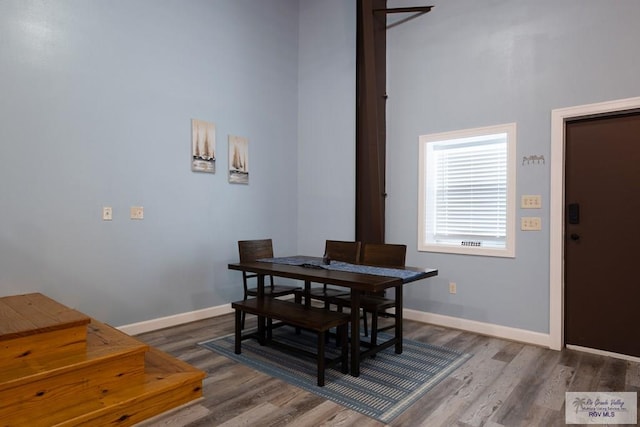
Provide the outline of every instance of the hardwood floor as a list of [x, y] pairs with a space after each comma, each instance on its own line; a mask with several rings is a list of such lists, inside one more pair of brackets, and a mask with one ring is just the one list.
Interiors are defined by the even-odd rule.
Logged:
[[[560, 352], [534, 346], [411, 321], [405, 321], [405, 338], [453, 348], [474, 354], [468, 362], [443, 381], [392, 422], [390, 426], [461, 426], [565, 426], [565, 391], [640, 391], [640, 364], [566, 349]], [[155, 420], [146, 425], [163, 426], [378, 426], [384, 425], [358, 413], [232, 361], [223, 356], [197, 346], [197, 342], [233, 333], [233, 315], [229, 314], [139, 335], [140, 339], [207, 372], [208, 376], [204, 381], [204, 400]], [[248, 316], [247, 327], [252, 327], [255, 321]]]

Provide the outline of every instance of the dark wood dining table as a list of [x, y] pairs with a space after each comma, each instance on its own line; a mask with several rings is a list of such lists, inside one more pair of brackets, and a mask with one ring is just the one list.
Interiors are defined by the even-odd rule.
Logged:
[[[264, 277], [270, 275], [304, 281], [305, 294], [308, 296], [312, 282], [338, 286], [350, 289], [351, 299], [350, 351], [351, 355], [350, 365], [351, 375], [357, 377], [360, 373], [360, 361], [364, 357], [393, 346], [397, 354], [401, 354], [403, 350], [403, 321], [402, 317], [403, 305], [403, 285], [437, 275], [439, 270], [430, 268], [404, 267], [404, 270], [410, 270], [413, 274], [409, 277], [395, 277], [349, 271], [339, 271], [317, 267], [313, 269], [313, 264], [321, 263], [321, 258], [297, 256], [295, 258], [306, 259], [310, 261], [305, 266], [261, 261], [234, 263], [229, 264], [228, 269], [258, 274], [258, 298], [264, 298]], [[373, 348], [361, 349], [360, 332], [360, 299], [362, 294], [366, 292], [380, 292], [391, 288], [395, 288], [395, 311], [400, 314], [395, 316], [395, 332], [394, 337], [377, 345]], [[258, 334], [264, 338], [264, 318], [259, 318], [258, 327]], [[310, 298], [304, 298], [305, 304], [310, 304]]]

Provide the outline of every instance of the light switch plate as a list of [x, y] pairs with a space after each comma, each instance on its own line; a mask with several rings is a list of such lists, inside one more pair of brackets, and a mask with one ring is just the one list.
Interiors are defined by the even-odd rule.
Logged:
[[521, 198], [521, 208], [526, 209], [540, 209], [541, 207], [541, 195], [522, 195]]
[[114, 218], [113, 217], [112, 207], [106, 206], [102, 208], [102, 220], [105, 221], [110, 221]]
[[522, 217], [521, 220], [521, 230], [526, 231], [539, 231], [542, 229], [541, 226], [541, 218], [539, 217]]

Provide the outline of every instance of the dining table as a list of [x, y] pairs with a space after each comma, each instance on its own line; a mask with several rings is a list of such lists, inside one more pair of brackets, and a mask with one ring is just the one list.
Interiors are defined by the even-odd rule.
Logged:
[[[311, 305], [309, 295], [312, 283], [328, 284], [349, 289], [351, 300], [350, 341], [350, 374], [355, 377], [360, 376], [360, 363], [363, 358], [395, 345], [395, 353], [401, 354], [403, 350], [403, 285], [417, 282], [423, 279], [438, 275], [438, 270], [433, 268], [405, 267], [381, 267], [330, 261], [327, 265], [320, 257], [297, 255], [293, 256], [262, 259], [250, 262], [228, 263], [229, 270], [241, 271], [257, 274], [258, 298], [264, 298], [265, 276], [272, 276], [304, 281], [304, 304]], [[395, 308], [396, 313], [393, 337], [372, 347], [364, 349], [360, 337], [360, 299], [364, 293], [379, 293], [394, 288]], [[264, 338], [265, 328], [265, 318], [259, 316], [258, 327], [258, 335]]]

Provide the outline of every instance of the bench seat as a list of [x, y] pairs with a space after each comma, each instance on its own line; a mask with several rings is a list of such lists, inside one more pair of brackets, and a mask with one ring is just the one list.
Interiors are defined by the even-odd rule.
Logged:
[[[330, 365], [340, 362], [343, 373], [348, 373], [348, 357], [347, 326], [351, 318], [348, 314], [329, 311], [321, 308], [309, 307], [289, 301], [285, 301], [272, 298], [265, 298], [260, 299], [256, 298], [233, 302], [232, 307], [235, 311], [235, 353], [240, 355], [242, 338], [241, 317], [243, 312], [271, 319], [278, 320], [295, 327], [317, 332], [317, 386], [324, 386], [324, 372], [328, 361]], [[338, 330], [338, 335], [341, 339], [341, 354], [339, 360], [326, 360], [325, 355], [325, 338], [328, 331], [335, 326]]]

